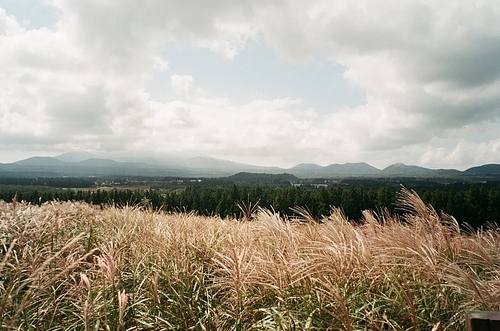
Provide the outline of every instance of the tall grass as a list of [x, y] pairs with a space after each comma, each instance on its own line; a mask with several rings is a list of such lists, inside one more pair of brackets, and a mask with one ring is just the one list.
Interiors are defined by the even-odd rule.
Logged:
[[402, 190], [399, 205], [404, 214], [401, 218], [384, 211], [365, 211], [363, 220], [351, 223], [337, 208], [321, 220], [314, 220], [305, 209], [297, 209], [299, 217], [288, 219], [268, 210], [252, 209], [242, 221], [182, 213], [166, 214], [139, 207], [97, 209], [87, 204], [74, 202], [51, 202], [39, 206], [0, 202], [0, 329], [5, 330], [431, 330], [463, 330], [465, 309], [500, 310], [500, 232], [494, 227], [476, 232], [461, 230], [451, 216], [441, 214], [422, 202], [414, 192]]

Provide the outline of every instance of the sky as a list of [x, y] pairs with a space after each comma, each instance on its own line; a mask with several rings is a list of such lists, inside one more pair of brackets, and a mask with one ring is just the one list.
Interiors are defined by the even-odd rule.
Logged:
[[92, 152], [104, 157], [127, 156], [203, 155], [257, 165], [288, 167], [301, 163], [315, 163], [323, 166], [334, 163], [366, 162], [381, 169], [398, 162], [432, 168], [465, 168], [488, 163], [500, 163], [500, 2], [496, 0], [160, 0], [0, 0], [0, 162], [12, 162], [31, 156], [53, 156], [70, 151]]

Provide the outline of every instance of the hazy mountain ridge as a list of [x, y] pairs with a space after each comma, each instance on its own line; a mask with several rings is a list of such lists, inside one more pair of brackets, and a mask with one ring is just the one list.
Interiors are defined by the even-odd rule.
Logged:
[[100, 157], [96, 154], [89, 152], [75, 151], [71, 151], [55, 156], [55, 158], [61, 161], [68, 162], [76, 162], [83, 161], [94, 158], [98, 158]]
[[252, 165], [203, 156], [184, 158], [165, 158], [164, 160], [151, 158], [146, 159], [136, 158], [127, 158], [127, 161], [119, 161], [109, 158], [101, 158], [92, 153], [69, 152], [53, 157], [32, 157], [12, 163], [0, 164], [0, 176], [28, 174], [42, 176], [93, 176], [103, 175], [138, 176], [172, 176], [191, 177], [195, 176], [214, 177], [230, 176], [241, 173], [281, 174], [286, 173], [298, 177], [308, 178], [319, 177], [377, 176], [425, 176], [434, 177], [438, 176], [449, 177], [464, 175], [468, 176], [481, 175], [500, 175], [500, 164], [489, 164], [470, 168], [464, 171], [453, 169], [429, 169], [424, 167], [399, 163], [391, 165], [383, 169], [379, 169], [364, 162], [355, 163], [335, 164], [324, 166], [311, 163], [302, 163], [290, 168], [268, 167]]
[[495, 174], [500, 174], [500, 164], [485, 164], [487, 165], [483, 165], [470, 168], [464, 171], [464, 173], [474, 175]]
[[334, 164], [332, 164], [322, 168], [328, 173], [337, 173], [343, 175], [359, 174], [362, 175], [370, 175], [379, 174], [380, 170], [364, 162], [359, 163]]
[[432, 174], [435, 170], [430, 169], [418, 166], [410, 165], [406, 165], [401, 163], [397, 163], [392, 165], [391, 165], [383, 169], [380, 173], [388, 175], [401, 175], [408, 174], [425, 175]]
[[[62, 157], [58, 156], [52, 157], [32, 157], [12, 163], [0, 164], [0, 175], [10, 175], [21, 176], [25, 174], [31, 176], [92, 176], [103, 175], [138, 176], [171, 176], [190, 177], [197, 176], [214, 177], [229, 176], [239, 172], [264, 172], [273, 174], [283, 172], [279, 167], [261, 167], [208, 157], [196, 157], [163, 161], [150, 159], [148, 163], [143, 162], [139, 159], [129, 158], [126, 162], [105, 158], [92, 157], [84, 160], [77, 154], [68, 155], [64, 153]], [[71, 161], [61, 161], [65, 159]]]
[[17, 165], [24, 166], [62, 166], [66, 164], [68, 162], [62, 161], [54, 157], [39, 157], [35, 156], [37, 157], [32, 157], [12, 163]]

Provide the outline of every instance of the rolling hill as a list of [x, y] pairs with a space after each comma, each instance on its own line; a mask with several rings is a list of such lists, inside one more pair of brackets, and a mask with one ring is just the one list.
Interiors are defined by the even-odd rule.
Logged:
[[125, 161], [120, 161], [108, 158], [100, 158], [91, 153], [71, 152], [52, 157], [32, 157], [12, 163], [0, 164], [0, 176], [34, 177], [87, 176], [101, 176], [105, 175], [158, 177], [167, 176], [190, 177], [228, 177], [239, 173], [280, 174], [287, 173], [296, 177], [301, 178], [364, 177], [444, 177], [467, 176], [500, 176], [500, 164], [489, 164], [471, 168], [464, 171], [452, 169], [430, 169], [423, 167], [398, 163], [389, 166], [381, 170], [363, 162], [356, 163], [334, 164], [325, 166], [309, 163], [302, 163], [290, 168], [269, 167], [257, 166], [204, 156], [177, 158], [153, 159], [129, 158]]

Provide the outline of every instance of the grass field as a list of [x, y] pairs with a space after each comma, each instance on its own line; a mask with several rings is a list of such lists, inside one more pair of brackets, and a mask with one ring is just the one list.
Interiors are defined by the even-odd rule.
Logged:
[[317, 222], [308, 216], [306, 210], [300, 210], [296, 219], [286, 219], [268, 210], [256, 210], [249, 221], [197, 216], [193, 214], [155, 212], [145, 207], [101, 208], [77, 202], [51, 202], [39, 207], [25, 204], [0, 202], [0, 329], [8, 330], [464, 330], [464, 310], [471, 309], [500, 310], [500, 232], [493, 226], [478, 232], [460, 230], [452, 217], [437, 213], [432, 207], [424, 205], [416, 194], [403, 189], [399, 204], [406, 215], [400, 218], [384, 212], [365, 211], [362, 222], [349, 222], [339, 210], [333, 209], [330, 215]]

